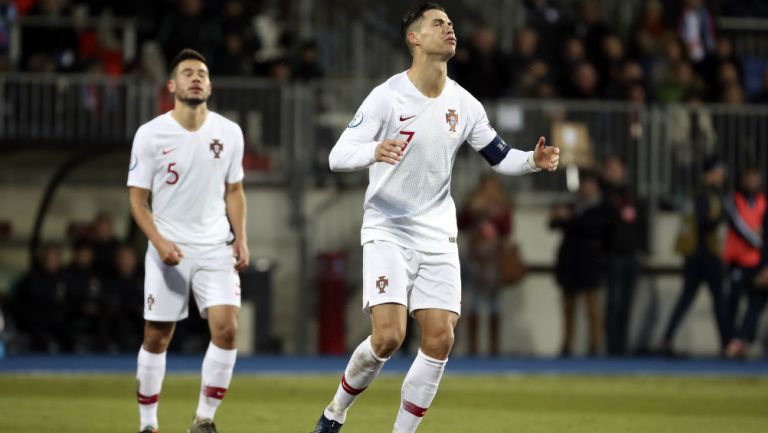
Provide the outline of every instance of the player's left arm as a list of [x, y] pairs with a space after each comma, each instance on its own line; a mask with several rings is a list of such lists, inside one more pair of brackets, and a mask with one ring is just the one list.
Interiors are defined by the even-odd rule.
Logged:
[[497, 172], [507, 175], [520, 175], [535, 172], [542, 170], [556, 171], [559, 161], [559, 148], [547, 146], [545, 137], [540, 137], [538, 142], [533, 151], [523, 151], [513, 148], [505, 142], [497, 132], [491, 127], [484, 109], [479, 102], [475, 101], [476, 106], [477, 118], [467, 139], [470, 144], [492, 167]]
[[236, 259], [235, 267], [238, 271], [242, 271], [248, 266], [249, 260], [249, 252], [247, 243], [246, 220], [246, 201], [242, 181], [234, 183], [227, 184], [225, 196], [227, 215], [235, 237], [233, 245], [233, 253]]
[[233, 232], [235, 237], [233, 245], [233, 254], [236, 259], [235, 268], [239, 271], [245, 270], [249, 263], [249, 253], [247, 240], [246, 221], [247, 206], [243, 186], [244, 171], [243, 167], [244, 145], [244, 139], [242, 131], [239, 126], [235, 125], [236, 130], [235, 137], [235, 146], [234, 153], [226, 178], [226, 187], [225, 196], [226, 212]]

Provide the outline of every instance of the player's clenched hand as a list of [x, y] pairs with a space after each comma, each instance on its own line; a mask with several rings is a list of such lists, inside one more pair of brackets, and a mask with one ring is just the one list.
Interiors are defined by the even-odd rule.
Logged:
[[243, 240], [236, 239], [233, 245], [233, 254], [236, 261], [235, 265], [235, 269], [240, 272], [246, 269], [249, 263], [249, 252], [247, 242]]
[[554, 171], [557, 169], [559, 162], [559, 148], [551, 146], [546, 146], [546, 142], [545, 137], [540, 137], [534, 151], [534, 160], [535, 164], [538, 168], [550, 171]]
[[161, 239], [154, 242], [153, 243], [161, 259], [165, 265], [172, 266], [178, 265], [184, 256], [180, 248], [176, 244], [165, 239]]
[[375, 161], [380, 162], [385, 162], [389, 164], [394, 165], [401, 160], [406, 144], [406, 142], [401, 140], [392, 140], [388, 139], [376, 145], [375, 154]]

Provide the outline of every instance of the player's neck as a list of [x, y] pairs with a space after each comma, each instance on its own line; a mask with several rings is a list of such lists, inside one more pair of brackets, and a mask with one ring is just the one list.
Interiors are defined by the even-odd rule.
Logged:
[[427, 97], [432, 98], [438, 97], [442, 92], [447, 79], [447, 62], [441, 60], [423, 59], [415, 57], [412, 65], [407, 73], [408, 77], [413, 84], [421, 93]]
[[208, 112], [206, 103], [203, 103], [193, 106], [183, 103], [177, 101], [171, 115], [184, 129], [194, 132], [201, 128], [207, 117]]

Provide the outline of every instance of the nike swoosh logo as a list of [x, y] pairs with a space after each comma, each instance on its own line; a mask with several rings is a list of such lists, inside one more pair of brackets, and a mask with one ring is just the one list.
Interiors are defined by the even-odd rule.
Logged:
[[416, 117], [415, 115], [407, 116], [405, 116], [401, 115], [399, 119], [401, 121], [405, 121], [410, 119]]
[[165, 155], [171, 152], [176, 150], [176, 148], [171, 148], [173, 149], [164, 149], [162, 150], [162, 154]]

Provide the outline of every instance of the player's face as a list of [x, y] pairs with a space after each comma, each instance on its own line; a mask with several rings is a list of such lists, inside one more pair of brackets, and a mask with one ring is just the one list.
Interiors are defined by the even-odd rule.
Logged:
[[445, 12], [433, 9], [423, 13], [417, 34], [418, 45], [421, 50], [427, 54], [442, 55], [449, 59], [455, 55], [457, 40], [452, 23]]
[[195, 106], [206, 102], [211, 92], [211, 84], [208, 70], [205, 64], [197, 60], [190, 59], [183, 61], [177, 66], [175, 76], [169, 82], [169, 89], [174, 95], [177, 100], [183, 103]]

